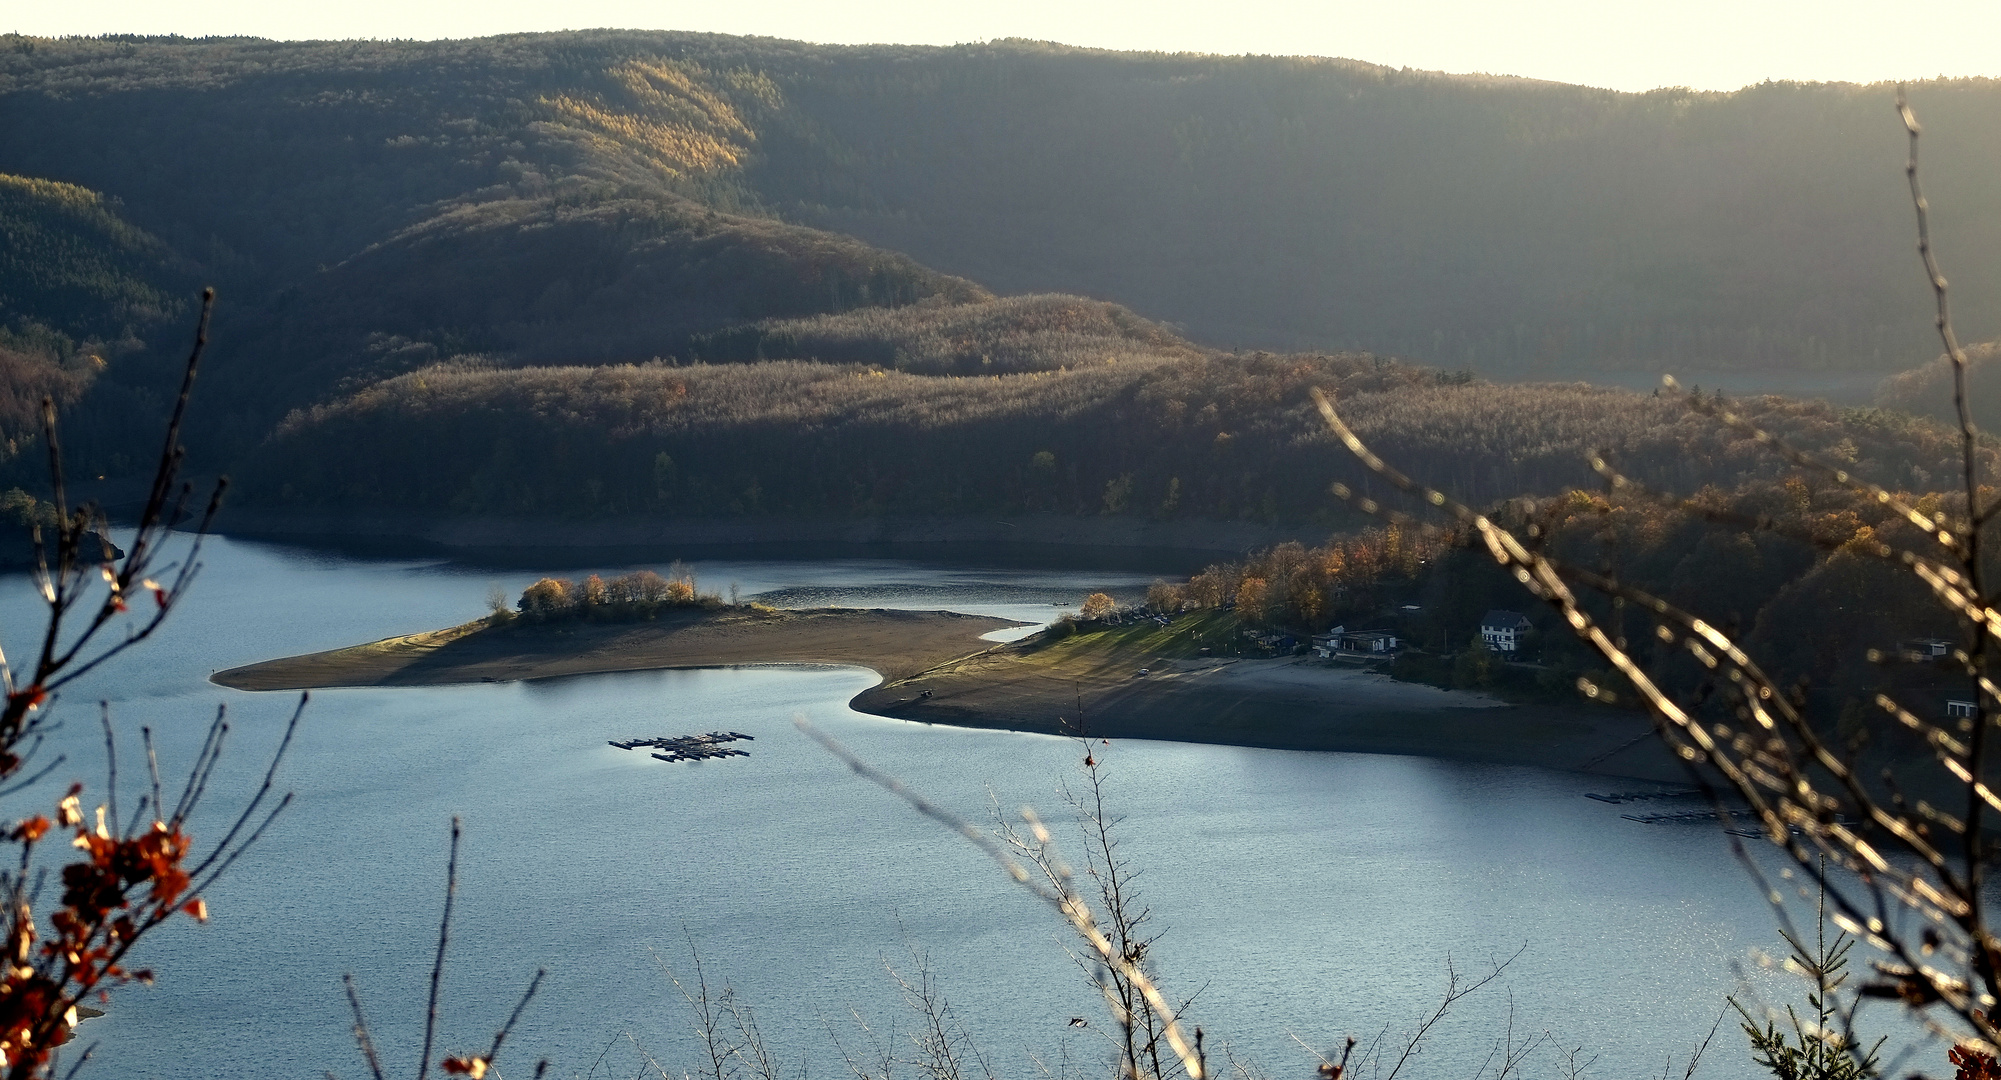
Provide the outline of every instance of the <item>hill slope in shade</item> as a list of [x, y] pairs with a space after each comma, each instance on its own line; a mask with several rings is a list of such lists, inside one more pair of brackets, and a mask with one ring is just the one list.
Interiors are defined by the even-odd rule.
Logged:
[[[949, 48], [824, 46], [710, 35], [597, 31], [427, 43], [12, 39], [0, 52], [0, 86], [13, 136], [0, 145], [0, 167], [120, 194], [152, 230], [186, 250], [216, 246], [214, 266], [256, 267], [248, 282], [291, 280], [428, 218], [453, 200], [672, 191], [724, 210], [767, 214], [845, 232], [1004, 292], [1076, 292], [1116, 301], [1215, 345], [1371, 349], [1491, 372], [1733, 368], [1888, 368], [1924, 348], [1923, 280], [1911, 264], [1901, 142], [1887, 86], [1767, 84], [1728, 94], [1669, 91], [1627, 94], [1531, 81], [1409, 72], [1349, 61], [1115, 53], [1015, 41]], [[2001, 333], [2001, 194], [1984, 180], [2001, 161], [2001, 86], [1958, 79], [1913, 88], [1928, 125], [1928, 185], [1970, 336]], [[110, 152], [83, 154], [57, 132], [96, 132]]]

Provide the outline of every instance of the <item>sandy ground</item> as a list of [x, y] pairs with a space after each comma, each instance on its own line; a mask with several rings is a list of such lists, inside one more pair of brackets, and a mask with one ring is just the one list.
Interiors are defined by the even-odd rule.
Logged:
[[408, 686], [520, 680], [612, 671], [782, 663], [850, 664], [874, 669], [889, 680], [852, 700], [857, 711], [921, 722], [1109, 738], [1142, 738], [1294, 749], [1389, 753], [1516, 764], [1670, 781], [1687, 779], [1639, 714], [1594, 706], [1514, 706], [1487, 696], [1402, 682], [1350, 665], [1312, 659], [1164, 659], [1119, 646], [1062, 644], [1040, 649], [990, 645], [979, 636], [1016, 622], [945, 612], [823, 609], [766, 613], [688, 613], [646, 623], [538, 625], [481, 630], [477, 624], [234, 668], [211, 676], [220, 685], [247, 690], [290, 690], [340, 686]]
[[523, 625], [479, 630], [476, 624], [233, 668], [211, 676], [217, 684], [244, 690], [288, 690], [343, 686], [409, 686], [521, 680], [600, 672], [783, 663], [845, 664], [868, 667], [893, 679], [991, 647], [979, 635], [1021, 624], [1008, 620], [946, 612], [824, 609], [767, 613], [684, 613], [642, 623]]
[[[866, 690], [851, 703], [860, 711], [916, 721], [1066, 734], [1082, 733], [1105, 738], [1150, 738], [1279, 748], [1387, 753], [1526, 765], [1647, 779], [1684, 781], [1688, 774], [1660, 746], [1649, 721], [1639, 714], [1594, 706], [1516, 706], [1482, 695], [1401, 682], [1364, 669], [1317, 659], [1165, 660], [1071, 656], [1053, 659], [1002, 649], [968, 658], [914, 678]], [[1138, 675], [1137, 663], [1146, 663], [1150, 674]]]

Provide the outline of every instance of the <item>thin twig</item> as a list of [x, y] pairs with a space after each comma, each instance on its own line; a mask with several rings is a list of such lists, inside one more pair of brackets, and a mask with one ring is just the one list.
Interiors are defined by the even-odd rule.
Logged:
[[375, 1080], [384, 1080], [384, 1074], [363, 1013], [352, 975], [343, 974], [343, 984], [354, 1018], [354, 1033], [363, 1056]]
[[446, 895], [439, 926], [438, 943], [430, 979], [425, 1028], [417, 1080], [424, 1080], [428, 1072], [438, 1014], [438, 1004], [445, 956], [449, 935], [451, 916], [457, 884], [456, 866], [461, 834], [461, 820], [456, 816], [452, 819], [450, 850], [448, 858]]

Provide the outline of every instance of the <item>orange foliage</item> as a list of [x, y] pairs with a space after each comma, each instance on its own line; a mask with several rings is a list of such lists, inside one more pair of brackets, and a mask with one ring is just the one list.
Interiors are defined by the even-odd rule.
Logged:
[[[33, 1075], [68, 1036], [77, 1019], [75, 1005], [107, 984], [152, 981], [148, 969], [130, 970], [122, 964], [127, 951], [145, 933], [179, 911], [204, 922], [208, 912], [203, 899], [185, 897], [192, 880], [186, 864], [192, 842], [177, 824], [156, 819], [136, 835], [118, 836], [107, 824], [102, 806], [90, 823], [80, 811], [81, 785], [73, 785], [57, 806], [57, 820], [73, 833], [72, 846], [87, 856], [62, 868], [60, 906], [48, 919], [53, 935], [43, 938], [24, 895], [17, 890], [7, 921], [7, 962], [0, 976], [0, 1062], [11, 1076]], [[24, 863], [52, 826], [49, 818], [35, 816], [17, 823], [7, 837], [22, 846]]]

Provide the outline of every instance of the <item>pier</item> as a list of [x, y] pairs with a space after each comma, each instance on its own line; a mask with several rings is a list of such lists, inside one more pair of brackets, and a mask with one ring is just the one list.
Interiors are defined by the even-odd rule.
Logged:
[[1622, 819], [1648, 824], [1726, 820], [1733, 819], [1751, 814], [1749, 810], [1731, 809], [1700, 809], [1687, 811], [1621, 815]]
[[1585, 793], [1585, 797], [1602, 802], [1614, 804], [1695, 796], [1702, 793], [1699, 788], [1603, 794], [1593, 793]]
[[650, 755], [654, 759], [669, 762], [708, 760], [737, 756], [749, 756], [748, 751], [724, 745], [736, 741], [754, 741], [754, 736], [731, 731], [673, 737], [637, 738], [625, 740], [609, 740], [609, 745], [625, 750], [648, 748], [664, 752], [655, 752]]

